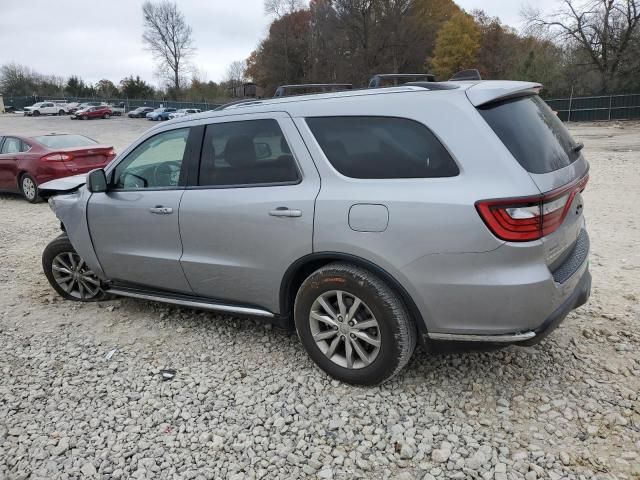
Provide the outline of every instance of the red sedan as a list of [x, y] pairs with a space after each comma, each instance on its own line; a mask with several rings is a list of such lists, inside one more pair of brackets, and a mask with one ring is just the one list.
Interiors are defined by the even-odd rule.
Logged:
[[105, 167], [116, 155], [113, 147], [99, 144], [95, 140], [76, 134], [60, 134], [53, 133], [39, 136], [0, 135], [0, 191], [14, 192], [21, 193], [25, 199], [32, 203], [36, 203], [39, 199], [38, 192], [38, 185], [54, 179], [86, 173], [93, 169]]
[[80, 119], [85, 120], [97, 118], [101, 118], [108, 119], [112, 115], [112, 111], [110, 107], [105, 105], [101, 105], [99, 106], [90, 106], [82, 110], [78, 110], [71, 115], [70, 119]]

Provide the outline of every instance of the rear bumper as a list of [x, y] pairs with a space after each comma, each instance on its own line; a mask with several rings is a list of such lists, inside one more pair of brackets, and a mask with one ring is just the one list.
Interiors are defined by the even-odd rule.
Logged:
[[532, 345], [538, 343], [552, 332], [565, 318], [569, 312], [585, 304], [588, 300], [590, 296], [592, 279], [590, 272], [587, 268], [580, 279], [576, 287], [570, 296], [566, 299], [564, 303], [557, 308], [539, 327], [534, 330], [535, 336], [529, 340], [521, 343], [524, 345]]

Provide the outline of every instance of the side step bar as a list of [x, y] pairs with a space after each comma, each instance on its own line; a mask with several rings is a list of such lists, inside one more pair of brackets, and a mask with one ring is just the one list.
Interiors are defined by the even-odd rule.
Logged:
[[104, 291], [107, 293], [122, 296], [167, 303], [198, 309], [232, 313], [243, 315], [272, 318], [275, 316], [273, 313], [263, 309], [210, 302], [204, 299], [190, 299], [185, 296], [180, 296], [163, 295], [159, 293], [150, 293], [114, 287]]
[[428, 335], [429, 338], [435, 340], [455, 341], [478, 342], [510, 343], [511, 343], [529, 340], [535, 337], [536, 333], [532, 331], [513, 334], [481, 335], [467, 334], [430, 333]]

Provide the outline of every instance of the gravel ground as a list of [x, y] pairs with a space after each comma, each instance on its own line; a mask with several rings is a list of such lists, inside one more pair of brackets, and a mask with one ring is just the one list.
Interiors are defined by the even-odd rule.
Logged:
[[[129, 299], [95, 304], [79, 304], [60, 300], [46, 282], [40, 263], [41, 250], [59, 232], [56, 220], [46, 204], [30, 205], [13, 195], [0, 196], [0, 479], [104, 478], [205, 479], [277, 478], [518, 479], [640, 479], [640, 306], [640, 239], [637, 207], [640, 202], [640, 123], [571, 125], [575, 137], [583, 142], [593, 170], [585, 196], [592, 247], [593, 294], [589, 304], [572, 313], [552, 336], [536, 347], [511, 347], [488, 353], [428, 354], [419, 350], [403, 373], [379, 388], [355, 388], [333, 381], [312, 365], [296, 338], [258, 322]], [[0, 132], [70, 131], [87, 134], [122, 149], [150, 124], [144, 120], [115, 119], [73, 123], [66, 118], [26, 118], [0, 115]], [[173, 380], [162, 381], [160, 370], [168, 367], [177, 371]]]

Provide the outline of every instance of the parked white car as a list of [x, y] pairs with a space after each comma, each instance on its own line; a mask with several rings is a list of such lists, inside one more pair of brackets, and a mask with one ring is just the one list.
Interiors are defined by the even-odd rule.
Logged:
[[197, 113], [201, 113], [201, 109], [190, 108], [188, 109], [180, 109], [175, 112], [169, 114], [169, 119], [177, 118]]
[[24, 107], [24, 115], [28, 116], [51, 115], [63, 115], [68, 113], [68, 107], [65, 105], [52, 102], [40, 102], [28, 107]]

